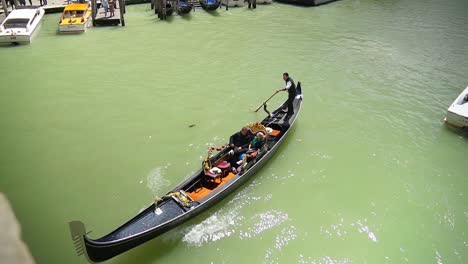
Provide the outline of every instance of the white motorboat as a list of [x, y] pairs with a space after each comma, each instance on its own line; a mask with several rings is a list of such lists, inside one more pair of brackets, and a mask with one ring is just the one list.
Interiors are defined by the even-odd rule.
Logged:
[[39, 30], [41, 21], [44, 15], [44, 9], [40, 8], [35, 9], [18, 9], [12, 10], [10, 14], [8, 15], [0, 26], [0, 43], [30, 43], [37, 34]]
[[458, 127], [467, 127], [468, 129], [468, 88], [467, 86], [455, 100], [448, 109], [447, 114], [445, 119], [445, 122]]

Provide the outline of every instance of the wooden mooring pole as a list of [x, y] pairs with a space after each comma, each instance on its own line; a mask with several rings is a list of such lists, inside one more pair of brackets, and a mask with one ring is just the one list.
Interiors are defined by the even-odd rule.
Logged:
[[121, 25], [124, 26], [125, 26], [124, 14], [125, 12], [125, 1], [123, 0], [119, 0], [119, 5], [121, 20]]
[[91, 0], [92, 8], [92, 25], [95, 26], [96, 26], [95, 17], [96, 19], [97, 11], [96, 4], [96, 0]]
[[157, 13], [159, 18], [162, 20], [166, 20], [167, 4], [166, 0], [154, 0], [156, 1], [155, 6], [155, 13]]
[[250, 10], [251, 6], [253, 9], [256, 9], [256, 0], [248, 0], [248, 7]]
[[155, 6], [154, 11], [155, 9], [155, 14], [159, 15], [158, 16], [158, 18], [162, 18], [160, 17], [160, 13], [159, 11], [161, 7], [161, 1], [163, 0], [154, 0], [155, 2]]

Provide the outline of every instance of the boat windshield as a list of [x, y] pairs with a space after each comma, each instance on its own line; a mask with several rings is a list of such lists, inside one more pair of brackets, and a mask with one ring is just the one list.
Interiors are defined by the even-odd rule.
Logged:
[[83, 16], [84, 12], [83, 10], [68, 10], [64, 12], [64, 18], [72, 18], [79, 17]]
[[7, 19], [4, 23], [3, 25], [5, 29], [10, 28], [26, 28], [29, 21], [29, 19], [23, 18], [14, 18], [10, 19]]

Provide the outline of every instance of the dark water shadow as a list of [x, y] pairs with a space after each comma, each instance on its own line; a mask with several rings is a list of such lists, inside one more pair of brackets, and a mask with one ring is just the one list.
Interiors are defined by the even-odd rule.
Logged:
[[1, 43], [0, 46], [0, 48], [4, 49], [7, 48], [18, 48], [22, 46], [29, 45], [31, 44], [27, 44], [13, 43]]
[[203, 9], [205, 12], [213, 16], [218, 17], [221, 15], [218, 11], [218, 9], [214, 10], [205, 10]]
[[468, 141], [468, 127], [461, 128], [453, 126], [453, 125], [448, 124], [444, 124], [446, 130], [450, 131], [450, 132], [463, 137], [465, 141]]
[[193, 19], [193, 16], [190, 14], [194, 11], [192, 10], [190, 13], [186, 14], [179, 14], [180, 17], [185, 20], [189, 21]]
[[60, 29], [58, 29], [54, 32], [56, 32], [55, 35], [57, 35], [58, 37], [58, 35], [66, 37], [76, 36], [80, 35], [85, 34], [85, 32], [81, 32], [67, 33], [62, 33], [61, 34]]
[[154, 14], [155, 17], [151, 20], [154, 21], [156, 23], [165, 23], [163, 22], [169, 23], [173, 23], [174, 19], [174, 14], [170, 15], [172, 16], [168, 16], [167, 15], [166, 20], [162, 20], [159, 18], [158, 18], [157, 14]]

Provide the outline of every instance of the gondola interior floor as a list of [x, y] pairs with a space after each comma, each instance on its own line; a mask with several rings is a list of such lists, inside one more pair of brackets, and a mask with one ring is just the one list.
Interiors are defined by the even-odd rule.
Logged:
[[201, 187], [197, 189], [193, 192], [189, 192], [187, 193], [194, 201], [198, 201], [203, 198], [210, 193], [224, 184], [234, 177], [236, 176], [232, 172], [227, 175], [227, 176], [223, 177], [221, 182], [214, 188], [211, 188]]

